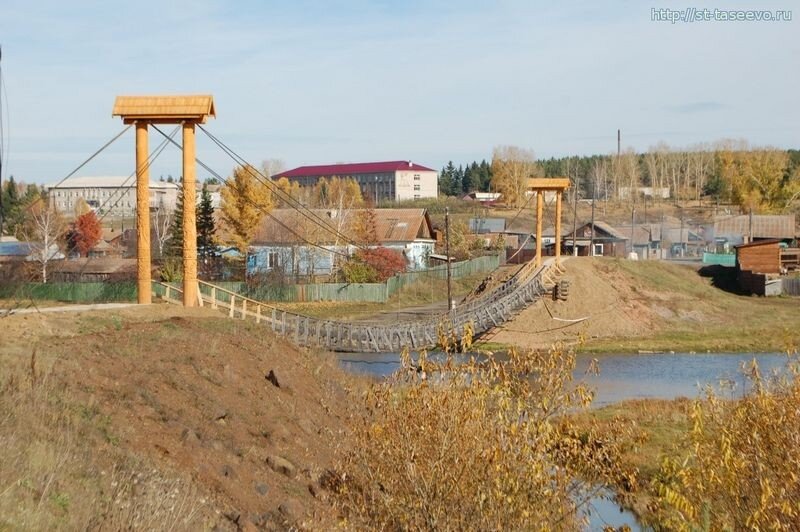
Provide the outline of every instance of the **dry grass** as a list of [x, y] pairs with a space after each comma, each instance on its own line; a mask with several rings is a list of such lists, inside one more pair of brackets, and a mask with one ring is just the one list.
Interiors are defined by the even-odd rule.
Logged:
[[4, 364], [0, 385], [0, 445], [4, 451], [0, 455], [0, 530], [113, 529], [150, 530], [157, 528], [176, 530], [195, 530], [204, 524], [200, 510], [204, 503], [189, 480], [152, 467], [116, 448], [116, 438], [110, 430], [107, 418], [101, 415], [95, 406], [79, 403], [49, 369], [40, 367], [34, 353], [25, 365]]

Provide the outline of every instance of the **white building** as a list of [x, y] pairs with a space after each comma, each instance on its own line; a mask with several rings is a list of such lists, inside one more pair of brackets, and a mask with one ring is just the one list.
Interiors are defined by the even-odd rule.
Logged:
[[[97, 210], [99, 214], [125, 215], [132, 216], [136, 207], [136, 177], [114, 176], [92, 176], [90, 177], [72, 177], [67, 179], [62, 183], [48, 187], [48, 193], [51, 206], [63, 213], [71, 213], [81, 198], [92, 208]], [[149, 187], [151, 209], [165, 209], [171, 211], [175, 209], [179, 184], [174, 183], [151, 181]]]
[[276, 174], [272, 178], [277, 179], [285, 177], [291, 181], [297, 182], [302, 186], [314, 186], [320, 178], [330, 178], [335, 176], [341, 178], [353, 178], [359, 185], [364, 198], [370, 198], [377, 202], [386, 200], [397, 201], [425, 198], [436, 198], [438, 194], [438, 173], [433, 169], [408, 161], [386, 161], [388, 162], [355, 163], [312, 166], [304, 166]]

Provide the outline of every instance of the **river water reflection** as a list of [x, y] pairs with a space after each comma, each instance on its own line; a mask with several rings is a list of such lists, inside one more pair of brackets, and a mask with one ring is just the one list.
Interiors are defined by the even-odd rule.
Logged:
[[[740, 396], [747, 385], [741, 371], [742, 365], [756, 359], [763, 375], [781, 371], [787, 363], [786, 354], [720, 353], [704, 354], [668, 353], [651, 354], [625, 354], [579, 355], [574, 374], [576, 380], [585, 379], [596, 392], [593, 407], [599, 407], [629, 399], [642, 399], [646, 398], [673, 399], [679, 397], [698, 397], [708, 384], [720, 390], [720, 383], [725, 382], [726, 386], [722, 393]], [[386, 376], [400, 368], [400, 362], [398, 353], [371, 354], [353, 353], [339, 353], [339, 360], [343, 367], [351, 372], [368, 374], [377, 377]], [[616, 527], [627, 523], [634, 531], [643, 529], [636, 523], [634, 515], [628, 511], [621, 511], [617, 504], [605, 499], [597, 498], [592, 501], [592, 511], [589, 517], [588, 530], [602, 530], [604, 526], [610, 525]], [[600, 371], [599, 375], [586, 375], [593, 358], [597, 358]], [[442, 354], [430, 354], [428, 359], [443, 360]]]
[[[579, 355], [574, 375], [576, 379], [585, 379], [596, 392], [594, 406], [598, 407], [628, 399], [654, 398], [671, 399], [678, 397], [697, 397], [707, 384], [718, 388], [722, 380], [734, 384], [733, 394], [741, 394], [746, 384], [741, 372], [741, 365], [756, 359], [763, 374], [780, 371], [788, 361], [785, 354], [721, 353], [699, 354], [673, 353], [652, 354], [625, 354]], [[379, 377], [389, 375], [400, 367], [399, 355], [395, 353], [367, 354], [361, 353], [339, 353], [339, 360], [344, 368], [355, 373], [363, 373]], [[593, 357], [599, 362], [600, 375], [585, 375]], [[438, 355], [432, 354], [428, 357], [435, 360]]]

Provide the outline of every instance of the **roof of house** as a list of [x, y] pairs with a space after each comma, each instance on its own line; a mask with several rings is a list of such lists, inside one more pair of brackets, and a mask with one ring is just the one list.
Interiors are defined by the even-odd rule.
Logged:
[[[795, 214], [787, 215], [752, 215], [752, 238], [770, 238], [787, 239], [796, 237], [795, 220]], [[737, 235], [741, 236], [750, 234], [750, 215], [717, 217], [714, 223], [715, 236], [728, 235]]]
[[[51, 189], [90, 188], [115, 188], [130, 187], [135, 188], [136, 180], [134, 176], [76, 176], [65, 179], [61, 182], [47, 186]], [[176, 183], [172, 183], [156, 181], [150, 181], [149, 187], [153, 189], [178, 189], [179, 185]]]
[[[651, 231], [651, 226], [649, 225], [635, 225], [633, 233], [633, 245], [648, 245], [655, 240], [657, 241], [660, 236], [660, 231], [658, 235], [653, 235]], [[620, 233], [628, 235], [628, 240], [630, 240], [630, 226], [625, 228], [619, 227], [615, 229]], [[655, 236], [658, 238], [653, 238]]]
[[351, 163], [309, 166], [303, 166], [275, 174], [273, 177], [278, 178], [282, 177], [337, 176], [343, 177], [358, 174], [388, 173], [398, 171], [436, 171], [432, 169], [409, 161], [387, 161], [383, 162]]
[[[10, 260], [19, 259], [32, 260], [43, 251], [43, 244], [38, 242], [28, 242], [24, 241], [10, 242], [0, 242], [0, 256]], [[56, 244], [51, 244], [48, 249], [49, 258], [53, 260], [60, 260], [65, 258], [65, 255], [61, 252]]]
[[775, 245], [781, 243], [781, 239], [766, 239], [743, 244], [740, 244], [733, 247], [736, 249], [747, 248], [768, 245]]
[[100, 257], [98, 258], [82, 258], [67, 260], [59, 264], [57, 268], [57, 272], [84, 274], [107, 274], [128, 272], [136, 272], [137, 259], [133, 258], [116, 258]]
[[[357, 213], [363, 209], [310, 209], [312, 214], [306, 215], [293, 209], [274, 209], [262, 221], [256, 231], [252, 243], [256, 245], [261, 244], [289, 244], [307, 241], [320, 245], [337, 243], [343, 245], [347, 243], [345, 238], [337, 238], [333, 230], [328, 230], [313, 221], [313, 217], [324, 220], [330, 227], [352, 239], [356, 233]], [[374, 209], [377, 238], [380, 243], [401, 242], [412, 242], [418, 240], [433, 240], [433, 231], [426, 209]]]
[[0, 242], [0, 256], [11, 257], [27, 257], [32, 251], [31, 244], [27, 242], [11, 241]]
[[[601, 221], [595, 221], [594, 223], [595, 229], [599, 229], [610, 237], [622, 240], [628, 240], [629, 238], [622, 232], [616, 229], [605, 222]], [[589, 225], [592, 223], [590, 221]]]
[[506, 220], [503, 218], [469, 218], [469, 230], [473, 233], [483, 234], [486, 233], [495, 233], [504, 232]]

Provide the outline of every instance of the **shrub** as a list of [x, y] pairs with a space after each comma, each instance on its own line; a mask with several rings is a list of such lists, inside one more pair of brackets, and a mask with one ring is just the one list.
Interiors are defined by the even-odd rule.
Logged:
[[362, 283], [383, 282], [394, 275], [406, 271], [406, 260], [401, 252], [384, 247], [359, 249], [353, 257], [346, 262], [341, 269], [341, 274], [345, 282], [354, 283]]
[[800, 372], [795, 361], [791, 361], [787, 374], [780, 378], [764, 379], [754, 361], [745, 368], [752, 390], [739, 400], [726, 400], [709, 390], [705, 399], [695, 401], [691, 413], [692, 428], [687, 436], [690, 452], [679, 459], [665, 459], [654, 484], [660, 496], [655, 509], [663, 515], [663, 524], [671, 529], [752, 530], [796, 530], [800, 521], [800, 432], [796, 429], [800, 423]]
[[635, 474], [621, 470], [618, 459], [627, 428], [618, 427], [601, 435], [595, 428], [579, 431], [563, 413], [589, 405], [592, 394], [583, 384], [571, 382], [576, 356], [559, 348], [547, 353], [511, 353], [504, 363], [490, 356], [487, 360], [456, 364], [452, 358], [440, 366], [427, 361], [424, 351], [414, 365], [405, 351], [403, 368], [387, 382], [375, 385], [366, 396], [366, 414], [355, 427], [355, 447], [342, 458], [336, 501], [345, 516], [345, 526], [354, 529], [407, 530], [504, 530], [575, 529], [581, 520], [578, 510], [607, 483], [635, 484]]

